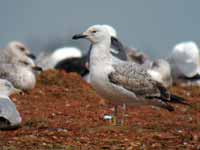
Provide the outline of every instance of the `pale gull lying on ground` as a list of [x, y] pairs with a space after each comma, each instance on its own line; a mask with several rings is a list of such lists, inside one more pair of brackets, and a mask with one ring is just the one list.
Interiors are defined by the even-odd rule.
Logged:
[[136, 105], [137, 104], [144, 104], [158, 106], [166, 109], [173, 112], [174, 108], [167, 102], [176, 102], [185, 103], [181, 101], [184, 100], [183, 99], [173, 95], [164, 87], [159, 83], [153, 80], [151, 76], [146, 72], [148, 71], [136, 63], [124, 62], [113, 63], [112, 58], [110, 51], [111, 38], [106, 28], [105, 28], [100, 25], [96, 25], [89, 28], [84, 32], [73, 36], [73, 39], [85, 38], [89, 40], [92, 44], [92, 48], [90, 56], [90, 80], [93, 87], [97, 92], [99, 94], [103, 97], [112, 101], [115, 105], [124, 103]]
[[19, 92], [19, 90], [14, 88], [12, 84], [8, 81], [6, 80], [0, 79], [0, 130], [12, 129], [16, 128], [20, 126], [22, 120], [20, 115], [16, 108], [15, 104], [12, 101], [9, 97], [12, 94], [16, 92]]

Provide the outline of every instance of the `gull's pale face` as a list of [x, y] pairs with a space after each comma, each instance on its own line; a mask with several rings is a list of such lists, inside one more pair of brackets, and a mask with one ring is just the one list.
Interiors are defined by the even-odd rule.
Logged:
[[107, 29], [105, 27], [101, 26], [93, 26], [89, 28], [82, 34], [85, 35], [86, 35], [86, 39], [90, 40], [92, 43], [96, 43], [100, 42], [105, 39], [105, 37], [109, 35]]
[[35, 59], [35, 57], [25, 45], [19, 42], [11, 42], [8, 46], [12, 53], [16, 55], [15, 56], [21, 57], [26, 56], [32, 58], [30, 59]]
[[26, 46], [19, 42], [11, 42], [9, 45], [9, 47], [11, 50], [16, 52], [17, 53], [25, 54], [29, 54], [30, 52], [28, 48], [26, 48]]
[[89, 27], [86, 31], [80, 34], [76, 34], [78, 35], [73, 36], [73, 39], [85, 38], [92, 42], [93, 44], [98, 43], [106, 39], [107, 38], [109, 38], [110, 40], [111, 37], [109, 33], [108, 32], [107, 28], [106, 28], [101, 25], [97, 25]]

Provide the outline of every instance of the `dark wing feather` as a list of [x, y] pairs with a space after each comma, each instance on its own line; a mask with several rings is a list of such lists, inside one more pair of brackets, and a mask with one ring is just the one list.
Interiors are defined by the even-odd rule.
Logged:
[[127, 60], [127, 55], [126, 54], [124, 44], [123, 46], [122, 42], [120, 42], [117, 38], [113, 37], [111, 37], [111, 48], [115, 49], [118, 53], [118, 54], [113, 53], [111, 52], [113, 56], [114, 56], [122, 60]]

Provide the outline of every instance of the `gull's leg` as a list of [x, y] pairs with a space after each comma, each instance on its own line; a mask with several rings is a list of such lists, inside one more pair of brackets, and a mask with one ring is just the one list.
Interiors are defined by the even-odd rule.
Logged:
[[114, 109], [113, 121], [113, 125], [117, 125], [118, 123], [117, 117], [118, 111], [118, 106], [116, 105], [115, 104]]
[[125, 102], [122, 106], [122, 114], [121, 125], [124, 125], [125, 121], [126, 110], [126, 106]]

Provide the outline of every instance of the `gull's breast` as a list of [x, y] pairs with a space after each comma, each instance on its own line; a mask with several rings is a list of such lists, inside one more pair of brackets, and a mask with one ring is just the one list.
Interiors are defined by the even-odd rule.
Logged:
[[134, 93], [128, 91], [122, 87], [115, 85], [109, 81], [108, 75], [112, 72], [113, 68], [107, 67], [101, 68], [96, 67], [95, 71], [91, 69], [90, 75], [91, 83], [93, 87], [99, 95], [106, 99], [110, 100], [114, 103], [129, 103], [136, 102], [135, 99], [136, 97]]

